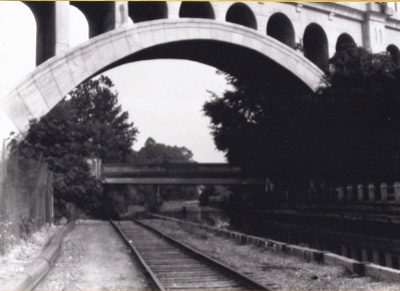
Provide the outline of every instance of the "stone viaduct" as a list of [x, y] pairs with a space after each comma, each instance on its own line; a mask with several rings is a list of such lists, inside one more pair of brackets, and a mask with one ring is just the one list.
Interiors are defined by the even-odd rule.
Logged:
[[[328, 70], [328, 59], [337, 51], [351, 45], [363, 46], [372, 52], [388, 51], [396, 65], [400, 66], [400, 2], [381, 3], [373, 2], [308, 3], [288, 2], [284, 3], [270, 2], [162, 2], [140, 1], [136, 2], [54, 1], [26, 1], [25, 3], [33, 12], [37, 26], [36, 69], [11, 91], [1, 95], [1, 105], [20, 131], [24, 132], [30, 119], [37, 118], [45, 114], [75, 87], [83, 81], [108, 69], [127, 62], [158, 58], [176, 58], [193, 60], [207, 64], [235, 75], [246, 74], [259, 83], [267, 83], [276, 90], [279, 83], [280, 90], [316, 90], [324, 70]], [[69, 48], [69, 5], [75, 6], [85, 15], [89, 25], [89, 41], [75, 48]]]

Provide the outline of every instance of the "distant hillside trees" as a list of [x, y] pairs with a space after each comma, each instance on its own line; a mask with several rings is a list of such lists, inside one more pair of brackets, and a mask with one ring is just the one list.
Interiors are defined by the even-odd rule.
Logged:
[[[157, 164], [180, 163], [193, 163], [193, 155], [191, 151], [185, 147], [171, 146], [156, 142], [153, 138], [149, 137], [142, 148], [138, 151], [132, 153], [129, 159], [129, 162], [135, 164]], [[174, 185], [162, 185], [160, 186], [134, 186], [130, 188], [139, 193], [142, 203], [146, 204], [149, 209], [153, 211], [157, 210], [162, 203], [162, 201], [175, 200], [182, 200], [197, 199], [198, 193], [196, 186]]]

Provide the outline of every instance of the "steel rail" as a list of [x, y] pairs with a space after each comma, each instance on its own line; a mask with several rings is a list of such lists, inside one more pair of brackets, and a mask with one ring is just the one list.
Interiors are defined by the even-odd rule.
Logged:
[[[179, 241], [143, 222], [142, 221], [134, 220], [135, 223], [141, 226], [155, 234], [167, 242], [178, 248], [180, 250], [196, 260], [201, 262], [206, 265], [214, 269], [228, 277], [239, 282], [247, 287], [246, 290], [270, 290], [270, 289], [250, 278], [215, 260], [206, 255]], [[126, 241], [130, 246], [139, 260], [142, 266], [146, 266], [146, 273], [153, 277], [151, 281], [158, 282], [158, 286], [159, 290], [166, 290], [160, 288], [165, 288], [151, 269], [140, 254], [138, 250], [130, 243], [128, 239], [120, 228], [114, 223], [113, 224], [120, 234], [121, 233]]]
[[140, 265], [144, 268], [145, 272], [145, 275], [149, 278], [151, 282], [156, 288], [156, 290], [164, 291], [166, 290], [158, 279], [157, 277], [148, 265], [140, 254], [138, 250], [131, 244], [129, 240], [123, 232], [119, 227], [114, 221], [110, 220], [111, 224], [122, 237], [127, 246], [131, 249], [135, 258], [139, 261]]

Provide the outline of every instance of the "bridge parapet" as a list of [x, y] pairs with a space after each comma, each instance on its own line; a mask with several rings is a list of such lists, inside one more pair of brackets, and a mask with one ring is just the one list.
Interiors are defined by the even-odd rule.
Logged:
[[124, 164], [103, 164], [101, 168], [101, 175], [103, 183], [118, 184], [134, 184], [145, 185], [149, 184], [158, 185], [243, 185], [264, 185], [266, 180], [260, 177], [247, 176], [241, 167], [232, 166], [228, 164], [196, 163], [167, 163], [165, 164], [140, 165]]

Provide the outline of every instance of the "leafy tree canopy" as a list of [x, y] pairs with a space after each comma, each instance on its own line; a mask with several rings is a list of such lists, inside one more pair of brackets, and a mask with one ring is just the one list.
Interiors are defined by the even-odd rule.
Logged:
[[286, 176], [293, 173], [305, 173], [309, 170], [303, 165], [309, 151], [304, 142], [303, 136], [307, 133], [304, 125], [308, 116], [303, 113], [311, 111], [309, 100], [301, 96], [290, 95], [285, 91], [269, 91], [250, 85], [245, 80], [227, 76], [228, 81], [232, 88], [224, 93], [222, 97], [212, 94], [211, 100], [205, 103], [203, 108], [205, 115], [211, 118], [211, 130], [216, 145], [219, 150], [224, 151], [228, 161], [232, 164], [243, 166], [248, 171], [254, 171], [270, 176]]
[[321, 178], [343, 182], [346, 179], [352, 183], [364, 179], [377, 179], [379, 175], [389, 178], [398, 172], [400, 140], [398, 136], [400, 111], [399, 97], [400, 91], [399, 72], [387, 54], [372, 54], [361, 48], [349, 48], [336, 54], [330, 61], [330, 70], [322, 80], [322, 85], [315, 94], [300, 94], [294, 90], [279, 91], [251, 85], [247, 80], [226, 76], [233, 89], [225, 92], [222, 97], [212, 94], [211, 100], [205, 103], [203, 108], [205, 115], [211, 117], [211, 129], [217, 148], [225, 152], [228, 161], [265, 174], [283, 183], [288, 187], [295, 186], [297, 179], [305, 181], [310, 178]]
[[60, 207], [65, 206], [65, 202], [73, 202], [79, 207], [85, 209], [99, 210], [104, 202], [105, 197], [102, 193], [100, 183], [90, 176], [85, 158], [98, 157], [107, 162], [123, 162], [132, 151], [131, 147], [138, 131], [128, 120], [128, 113], [122, 111], [118, 103], [118, 94], [112, 90], [113, 85], [109, 77], [101, 76], [98, 78], [90, 80], [81, 84], [70, 93], [68, 97], [55, 106], [50, 112], [39, 120], [32, 120], [26, 138], [19, 144], [19, 150], [24, 156], [37, 158], [45, 157], [50, 169], [55, 173], [54, 188], [54, 197]]
[[325, 77], [322, 85], [313, 97], [317, 104], [316, 121], [318, 125], [316, 130], [319, 141], [316, 145], [322, 150], [319, 168], [324, 170], [325, 174], [331, 173], [342, 178], [347, 177], [347, 180], [360, 181], [393, 179], [398, 172], [400, 141], [398, 135], [400, 124], [400, 76], [399, 71], [387, 53], [372, 54], [362, 48], [350, 48], [346, 50], [336, 53], [330, 61], [330, 71]]
[[[130, 158], [130, 162], [137, 164], [152, 164], [175, 163], [189, 163], [193, 162], [193, 155], [191, 151], [185, 147], [171, 146], [156, 142], [153, 138], [149, 137], [142, 148], [137, 152], [133, 153]], [[135, 187], [142, 197], [142, 201], [144, 200], [150, 210], [154, 211], [158, 209], [163, 200], [190, 199], [197, 198], [197, 187], [193, 186], [175, 185], [165, 185], [157, 187], [149, 186], [139, 186]]]
[[193, 162], [193, 154], [190, 150], [185, 147], [171, 146], [156, 142], [153, 138], [149, 137], [142, 148], [132, 156], [132, 162], [139, 164], [153, 164], [170, 163]]

